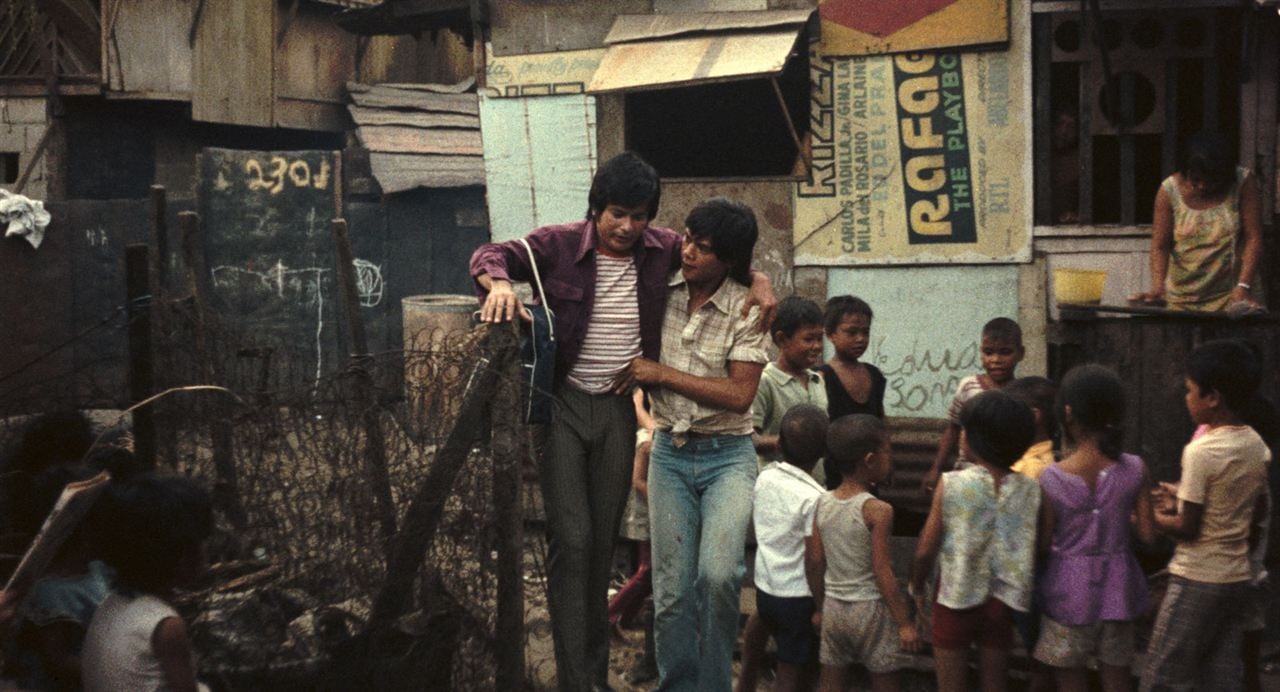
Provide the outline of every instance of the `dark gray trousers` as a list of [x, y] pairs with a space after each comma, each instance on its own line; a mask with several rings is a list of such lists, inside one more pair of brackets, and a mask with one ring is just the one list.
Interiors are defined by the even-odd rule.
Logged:
[[607, 617], [607, 601], [613, 549], [629, 490], [634, 456], [636, 421], [632, 397], [609, 394], [590, 395], [562, 385], [557, 393], [559, 404], [550, 427], [539, 470], [548, 534], [548, 596], [560, 691], [576, 692], [607, 684], [609, 636]]

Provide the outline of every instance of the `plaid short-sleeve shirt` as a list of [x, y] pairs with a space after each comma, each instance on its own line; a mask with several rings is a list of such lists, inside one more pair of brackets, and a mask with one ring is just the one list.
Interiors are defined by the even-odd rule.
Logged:
[[[765, 335], [754, 328], [759, 309], [753, 308], [745, 319], [740, 314], [749, 293], [747, 288], [727, 278], [711, 298], [690, 315], [688, 311], [689, 290], [682, 274], [678, 271], [671, 277], [662, 330], [661, 363], [691, 375], [706, 377], [728, 377], [729, 361], [765, 364], [769, 360], [764, 343]], [[751, 412], [735, 413], [700, 404], [669, 389], [657, 389], [651, 394], [652, 410], [657, 427], [679, 437], [689, 433], [713, 435], [749, 435], [753, 429]]]

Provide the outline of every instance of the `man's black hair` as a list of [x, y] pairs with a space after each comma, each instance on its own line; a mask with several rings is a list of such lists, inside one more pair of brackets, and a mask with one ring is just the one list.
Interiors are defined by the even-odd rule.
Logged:
[[810, 404], [800, 404], [788, 409], [781, 420], [779, 430], [779, 444], [784, 460], [804, 469], [811, 469], [825, 453], [828, 424], [828, 415], [825, 410]]
[[843, 477], [847, 477], [855, 472], [867, 455], [878, 450], [885, 438], [887, 431], [885, 424], [880, 418], [867, 414], [850, 414], [832, 421], [827, 431], [827, 467], [833, 469]]
[[831, 297], [826, 304], [824, 316], [824, 331], [829, 334], [834, 333], [846, 315], [863, 314], [870, 322], [874, 317], [872, 309], [868, 303], [859, 297], [848, 295]]
[[983, 327], [981, 334], [998, 342], [1022, 346], [1022, 330], [1016, 321], [1005, 317], [998, 317], [987, 322]]
[[779, 302], [775, 317], [769, 330], [774, 333], [780, 332], [786, 337], [792, 337], [798, 329], [808, 326], [823, 326], [823, 313], [816, 303], [811, 300], [798, 296], [790, 296]]
[[155, 594], [173, 586], [182, 564], [213, 531], [212, 503], [209, 494], [195, 481], [181, 476], [147, 473], [112, 488], [108, 491], [104, 520], [111, 529], [104, 538], [106, 562], [116, 570], [116, 589], [128, 594], [143, 593]]
[[1188, 356], [1186, 374], [1201, 390], [1201, 395], [1211, 391], [1218, 392], [1226, 406], [1234, 413], [1241, 414], [1256, 392], [1262, 372], [1259, 360], [1252, 350], [1243, 342], [1238, 340], [1214, 340], [1197, 346]]
[[1019, 460], [1030, 446], [1035, 434], [1034, 414], [1030, 407], [1002, 391], [994, 390], [979, 394], [965, 404], [961, 412], [961, 425], [969, 447], [976, 456], [995, 467], [1007, 469]]
[[1205, 186], [1205, 193], [1211, 196], [1220, 195], [1227, 192], [1236, 180], [1236, 164], [1229, 141], [1220, 133], [1211, 131], [1200, 131], [1190, 137], [1185, 146], [1179, 163], [1179, 172], [1187, 182], [1203, 182]]
[[600, 166], [593, 178], [588, 196], [589, 206], [587, 217], [593, 218], [611, 204], [626, 208], [647, 206], [649, 219], [653, 219], [658, 211], [661, 192], [660, 180], [657, 171], [633, 151], [625, 151], [610, 159]]
[[1073, 421], [1081, 429], [1100, 436], [1101, 449], [1103, 453], [1114, 459], [1122, 452], [1123, 432], [1126, 404], [1123, 384], [1115, 371], [1100, 365], [1090, 364], [1074, 368], [1065, 375], [1058, 395], [1056, 407], [1062, 420], [1066, 422], [1066, 407], [1070, 407]]
[[699, 204], [690, 212], [685, 221], [686, 228], [694, 239], [708, 239], [715, 257], [728, 264], [728, 277], [745, 286], [751, 285], [750, 270], [752, 255], [758, 235], [757, 221], [753, 211], [744, 204], [722, 197], [714, 197]]
[[1047, 432], [1052, 436], [1056, 430], [1058, 423], [1057, 411], [1055, 404], [1058, 388], [1052, 381], [1045, 377], [1033, 376], [1028, 376], [1015, 379], [1003, 388], [1005, 392], [1032, 408], [1041, 412], [1041, 420]]

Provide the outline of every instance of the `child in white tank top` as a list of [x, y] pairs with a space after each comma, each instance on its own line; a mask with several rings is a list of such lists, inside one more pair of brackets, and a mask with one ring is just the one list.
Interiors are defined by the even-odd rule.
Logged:
[[117, 572], [115, 587], [89, 623], [81, 656], [82, 680], [85, 692], [150, 691], [187, 691], [208, 689], [196, 682], [193, 654], [185, 623], [170, 603], [175, 588], [195, 580], [203, 566], [203, 543], [212, 531], [212, 507], [209, 495], [193, 481], [182, 477], [147, 474], [112, 490], [105, 507], [112, 531], [106, 542], [106, 560]]
[[818, 498], [812, 534], [806, 541], [806, 573], [819, 611], [814, 620], [821, 627], [821, 689], [846, 689], [852, 664], [861, 663], [870, 671], [874, 689], [897, 689], [899, 672], [910, 660], [903, 654], [919, 652], [922, 642], [892, 570], [890, 541], [893, 518], [893, 506], [870, 495], [869, 488], [889, 476], [892, 464], [889, 437], [881, 419], [865, 414], [853, 414], [833, 421], [828, 430], [826, 460], [841, 473], [842, 485]]

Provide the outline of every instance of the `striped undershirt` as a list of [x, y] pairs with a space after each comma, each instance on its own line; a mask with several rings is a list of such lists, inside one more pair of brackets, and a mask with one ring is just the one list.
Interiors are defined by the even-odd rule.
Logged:
[[633, 257], [611, 258], [597, 252], [596, 267], [595, 301], [579, 356], [567, 375], [567, 383], [584, 392], [595, 394], [609, 391], [617, 375], [635, 358], [642, 354], [637, 290], [637, 276]]

